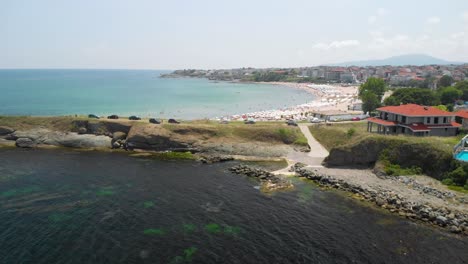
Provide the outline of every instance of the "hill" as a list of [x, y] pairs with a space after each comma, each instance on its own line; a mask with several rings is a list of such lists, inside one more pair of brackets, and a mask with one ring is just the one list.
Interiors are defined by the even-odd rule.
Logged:
[[395, 56], [384, 59], [374, 60], [353, 61], [347, 62], [334, 64], [330, 64], [330, 66], [382, 66], [387, 65], [394, 66], [413, 65], [417, 66], [426, 65], [432, 65], [436, 64], [439, 65], [460, 64], [464, 64], [461, 62], [452, 62], [441, 59], [431, 56], [423, 54], [407, 54], [405, 55]]

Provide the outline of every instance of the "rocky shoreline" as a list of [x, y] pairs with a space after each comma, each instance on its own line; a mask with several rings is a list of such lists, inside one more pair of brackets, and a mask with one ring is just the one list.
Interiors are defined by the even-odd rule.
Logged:
[[[349, 192], [362, 199], [371, 202], [380, 207], [394, 213], [412, 220], [418, 221], [440, 227], [452, 233], [464, 235], [468, 236], [468, 214], [463, 212], [452, 210], [445, 206], [435, 206], [434, 204], [424, 203], [410, 200], [403, 195], [394, 192], [390, 190], [381, 190], [377, 191], [359, 184], [354, 184], [333, 176], [325, 174], [299, 164], [292, 167], [298, 177], [302, 177], [311, 180], [324, 187], [333, 188]], [[444, 193], [419, 185], [412, 180], [405, 178], [396, 178], [395, 181], [405, 181], [413, 187], [427, 193], [431, 193], [437, 197], [444, 197], [453, 198], [453, 194], [449, 192]]]
[[236, 174], [244, 175], [250, 177], [258, 179], [261, 183], [261, 190], [265, 192], [269, 192], [282, 190], [286, 190], [294, 188], [293, 184], [289, 181], [280, 176], [274, 174], [265, 170], [254, 168], [244, 165], [238, 165], [230, 168], [228, 170]]

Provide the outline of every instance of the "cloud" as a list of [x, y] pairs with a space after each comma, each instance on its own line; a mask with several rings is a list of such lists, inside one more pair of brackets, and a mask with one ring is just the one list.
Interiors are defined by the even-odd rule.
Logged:
[[333, 41], [327, 44], [327, 43], [320, 42], [313, 45], [313, 48], [318, 49], [326, 50], [333, 49], [338, 49], [343, 48], [356, 46], [360, 45], [360, 42], [357, 40], [344, 40], [340, 41]]
[[375, 16], [372, 16], [368, 17], [368, 23], [372, 25], [373, 23], [374, 25], [377, 19], [377, 17]]
[[462, 19], [467, 22], [468, 22], [468, 11], [464, 11], [462, 14]]
[[431, 25], [435, 25], [440, 23], [441, 21], [442, 20], [438, 17], [437, 16], [433, 16], [433, 17], [428, 18], [426, 21], [427, 24]]
[[465, 32], [459, 32], [455, 33], [451, 34], [451, 35], [450, 37], [454, 39], [464, 38], [463, 37], [465, 36]]
[[383, 16], [387, 14], [389, 12], [384, 8], [378, 8], [377, 13], [379, 16]]

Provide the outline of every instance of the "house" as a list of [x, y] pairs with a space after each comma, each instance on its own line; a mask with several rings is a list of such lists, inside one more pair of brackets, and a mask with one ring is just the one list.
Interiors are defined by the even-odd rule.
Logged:
[[464, 129], [468, 128], [468, 111], [465, 107], [463, 110], [463, 108], [455, 112], [455, 121], [460, 124], [461, 124]]
[[393, 106], [386, 106], [377, 109], [378, 113], [378, 117], [369, 118], [367, 132], [373, 132], [373, 126], [376, 125], [378, 133], [385, 134], [405, 134], [419, 136], [454, 136], [456, 135], [461, 124], [454, 122], [454, 114], [434, 107], [417, 105], [418, 104], [405, 104], [407, 105]]

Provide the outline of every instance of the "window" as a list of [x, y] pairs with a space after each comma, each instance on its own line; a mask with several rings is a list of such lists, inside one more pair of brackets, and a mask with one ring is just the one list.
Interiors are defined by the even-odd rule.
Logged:
[[443, 121], [444, 124], [447, 123], [447, 117], [445, 117], [444, 116]]
[[429, 124], [430, 124], [430, 119], [432, 118], [428, 117], [427, 116], [427, 120], [426, 123]]
[[434, 119], [434, 124], [438, 124], [439, 123], [439, 119], [440, 118], [436, 117]]
[[406, 123], [406, 116], [402, 116], [402, 123]]

